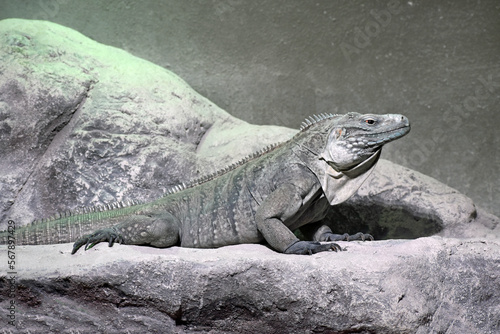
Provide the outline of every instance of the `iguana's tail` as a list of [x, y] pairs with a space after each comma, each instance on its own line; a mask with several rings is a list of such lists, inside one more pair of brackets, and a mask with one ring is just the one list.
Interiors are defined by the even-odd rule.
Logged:
[[141, 210], [144, 205], [141, 204], [131, 206], [107, 210], [99, 207], [89, 209], [90, 212], [76, 214], [70, 213], [64, 216], [36, 221], [28, 225], [20, 227], [15, 225], [10, 220], [7, 230], [0, 232], [0, 245], [12, 244], [14, 241], [16, 245], [40, 245], [64, 243], [74, 242], [81, 237], [96, 230], [112, 226], [120, 222], [120, 218], [124, 216]]

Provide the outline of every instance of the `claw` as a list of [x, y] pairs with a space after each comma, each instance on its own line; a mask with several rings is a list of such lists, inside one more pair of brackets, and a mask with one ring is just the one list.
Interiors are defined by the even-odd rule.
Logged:
[[283, 253], [290, 254], [298, 254], [307, 255], [305, 254], [311, 255], [319, 252], [328, 251], [342, 251], [341, 247], [337, 243], [332, 243], [322, 244], [318, 242], [304, 241], [297, 241], [297, 242], [288, 247]]
[[335, 243], [332, 243], [330, 244], [333, 250], [333, 251], [337, 252], [338, 251], [342, 251], [342, 249], [339, 245]]
[[90, 249], [95, 246], [96, 243], [95, 242], [91, 243], [90, 244], [90, 240], [88, 241], [87, 242], [84, 249], [86, 251]]
[[371, 241], [375, 240], [374, 239], [370, 234], [365, 234], [361, 232], [359, 232], [355, 234], [351, 236], [350, 235], [347, 241], [356, 240], [366, 241], [367, 239]]
[[73, 247], [72, 254], [75, 254], [81, 247], [85, 245], [84, 250], [86, 251], [90, 249], [100, 242], [108, 241], [108, 246], [111, 248], [116, 241], [122, 244], [124, 238], [113, 228], [109, 228], [105, 229], [99, 230], [91, 234], [83, 237], [79, 239], [75, 242]]
[[359, 232], [353, 235], [350, 235], [346, 233], [341, 235], [339, 234], [335, 234], [327, 232], [321, 236], [320, 241], [352, 241], [359, 240], [364, 241], [368, 240], [372, 241], [375, 239], [369, 234], [365, 234], [361, 232]]

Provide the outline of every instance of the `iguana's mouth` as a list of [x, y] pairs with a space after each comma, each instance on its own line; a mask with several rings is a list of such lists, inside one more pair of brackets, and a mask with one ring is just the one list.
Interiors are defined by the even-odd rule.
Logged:
[[407, 134], [410, 130], [410, 125], [405, 125], [398, 128], [391, 130], [382, 132], [374, 133], [369, 133], [363, 134], [363, 137], [351, 137], [347, 139], [348, 144], [352, 145], [354, 147], [361, 147], [365, 148], [372, 147], [377, 147], [402, 137]]

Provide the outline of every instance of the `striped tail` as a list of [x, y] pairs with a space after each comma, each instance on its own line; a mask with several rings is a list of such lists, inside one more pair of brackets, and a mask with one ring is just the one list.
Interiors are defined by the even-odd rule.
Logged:
[[0, 232], [0, 245], [4, 245], [8, 244], [10, 239], [12, 244], [13, 236], [15, 232], [15, 245], [42, 245], [74, 242], [81, 237], [96, 230], [112, 226], [120, 222], [120, 217], [132, 214], [144, 208], [145, 204], [139, 204], [127, 207], [109, 210], [99, 211], [95, 209], [96, 211], [78, 214], [68, 214], [68, 216], [38, 221], [22, 227], [16, 227], [13, 230], [11, 224], [8, 230]]

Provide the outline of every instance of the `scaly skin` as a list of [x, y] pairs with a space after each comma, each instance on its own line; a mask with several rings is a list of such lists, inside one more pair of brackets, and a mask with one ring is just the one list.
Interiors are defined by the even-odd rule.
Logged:
[[[328, 250], [339, 251], [341, 247], [330, 241], [347, 240], [372, 240], [372, 236], [360, 233], [351, 236], [333, 234], [329, 227], [312, 224], [324, 218], [330, 205], [341, 203], [353, 195], [369, 175], [378, 160], [382, 145], [408, 134], [410, 127], [408, 119], [401, 115], [365, 115], [351, 113], [344, 115], [321, 115], [306, 121], [300, 132], [288, 141], [253, 157], [208, 180], [197, 181], [153, 202], [99, 212], [92, 212], [44, 221], [22, 229], [18, 234], [18, 242], [22, 244], [42, 244], [74, 241], [73, 254], [83, 247], [87, 249], [100, 242], [143, 245], [163, 248], [178, 245], [185, 247], [210, 248], [234, 244], [267, 242], [276, 251], [291, 254], [311, 254]], [[298, 228], [306, 229], [317, 228], [312, 241], [301, 241], [291, 232]], [[87, 233], [96, 229], [93, 233], [85, 235], [79, 232]]]

